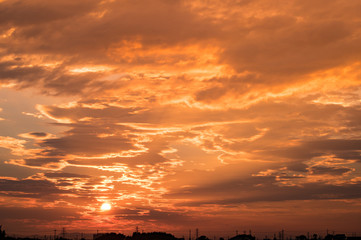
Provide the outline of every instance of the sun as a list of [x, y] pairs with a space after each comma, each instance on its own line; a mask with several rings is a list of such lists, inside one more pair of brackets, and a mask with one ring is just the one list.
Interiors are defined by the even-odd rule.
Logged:
[[111, 209], [111, 205], [108, 203], [104, 203], [102, 204], [100, 209], [103, 211], [107, 211]]

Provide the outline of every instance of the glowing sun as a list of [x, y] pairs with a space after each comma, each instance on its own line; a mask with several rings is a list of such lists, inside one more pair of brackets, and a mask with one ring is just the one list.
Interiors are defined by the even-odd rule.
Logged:
[[102, 204], [100, 209], [103, 211], [107, 211], [111, 209], [111, 205], [108, 203], [104, 203]]

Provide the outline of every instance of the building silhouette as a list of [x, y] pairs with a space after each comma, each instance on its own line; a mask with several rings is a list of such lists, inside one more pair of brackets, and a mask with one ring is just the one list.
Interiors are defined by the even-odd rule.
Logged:
[[239, 234], [229, 239], [230, 240], [255, 240], [255, 237], [250, 234]]
[[0, 225], [0, 240], [4, 240], [6, 235], [6, 234], [5, 230], [2, 230], [2, 225]]
[[[173, 235], [169, 233], [163, 232], [150, 232], [146, 233], [142, 231], [140, 234], [137, 227], [136, 232], [134, 232], [131, 236], [127, 236], [121, 233], [116, 233], [112, 232], [108, 233], [99, 233], [93, 234], [93, 240], [184, 240], [184, 238], [178, 238]], [[41, 237], [38, 235], [33, 235], [33, 237], [23, 237], [7, 236], [5, 230], [4, 231], [1, 224], [0, 227], [0, 240], [72, 240], [71, 233], [66, 233], [64, 227], [60, 236], [56, 235], [56, 231], [54, 229], [54, 235], [45, 235]], [[307, 235], [302, 235], [296, 236], [294, 240], [361, 240], [361, 236], [357, 236], [354, 232], [351, 237], [344, 234], [329, 234], [328, 231], [326, 236], [322, 238], [316, 234], [310, 235], [308, 232]], [[227, 240], [256, 240], [256, 237], [249, 232], [249, 234], [236, 234], [236, 236], [231, 237], [227, 237]], [[285, 240], [284, 234], [284, 230], [281, 231], [277, 239], [276, 234], [274, 234], [273, 240]], [[202, 235], [193, 240], [211, 240], [206, 235]], [[81, 235], [81, 240], [86, 240], [82, 233]], [[266, 235], [264, 240], [271, 240]], [[293, 240], [290, 236], [285, 239], [289, 240]], [[189, 238], [191, 238], [191, 232], [189, 229]], [[219, 240], [224, 240], [224, 237], [219, 237]], [[76, 235], [75, 240], [78, 240], [78, 235]], [[213, 240], [216, 240], [216, 236], [214, 236]], [[198, 234], [198, 228], [195, 233]], [[64, 238], [66, 234], [68, 238]]]

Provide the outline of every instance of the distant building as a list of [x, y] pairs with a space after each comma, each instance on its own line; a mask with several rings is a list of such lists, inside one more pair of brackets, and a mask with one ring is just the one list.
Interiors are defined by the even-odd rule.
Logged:
[[240, 235], [236, 235], [236, 236], [229, 239], [230, 240], [255, 240], [255, 237], [250, 234], [238, 234]]
[[[156, 232], [144, 233], [134, 232], [132, 238], [131, 236], [131, 240], [184, 240], [184, 238], [177, 238], [173, 235], [168, 233], [162, 232]], [[102, 238], [101, 240], [103, 240]]]
[[346, 235], [344, 234], [337, 234], [333, 235], [331, 234], [327, 234], [325, 238], [323, 239], [326, 240], [350, 240], [350, 237], [346, 237]]
[[298, 235], [300, 236], [296, 236], [296, 240], [308, 240], [308, 238], [304, 235]]
[[6, 234], [5, 230], [2, 230], [2, 225], [0, 225], [0, 240], [6, 239], [5, 238]]
[[203, 235], [199, 237], [195, 240], [211, 240], [209, 238]]
[[346, 240], [347, 238], [345, 234], [336, 234], [335, 236], [334, 234], [333, 240]]
[[122, 234], [110, 233], [98, 233], [93, 235], [93, 240], [125, 240], [126, 238], [126, 236]]

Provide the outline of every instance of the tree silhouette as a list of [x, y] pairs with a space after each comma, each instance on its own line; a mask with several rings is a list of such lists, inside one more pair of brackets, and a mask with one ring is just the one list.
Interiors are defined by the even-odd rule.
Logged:
[[2, 225], [0, 225], [0, 240], [4, 240], [5, 238], [6, 233], [5, 230], [2, 230]]

